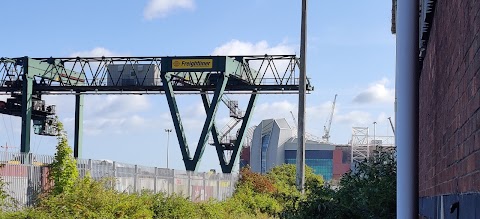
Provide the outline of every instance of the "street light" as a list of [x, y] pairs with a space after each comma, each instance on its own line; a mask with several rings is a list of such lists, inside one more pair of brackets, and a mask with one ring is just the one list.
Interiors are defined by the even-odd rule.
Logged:
[[172, 129], [165, 129], [165, 131], [167, 134], [167, 141], [166, 154], [167, 170], [169, 167], [169, 136], [172, 131]]
[[376, 148], [377, 144], [376, 139], [376, 126], [377, 122], [375, 121], [373, 122], [374, 128], [374, 132], [373, 136], [374, 134], [373, 140], [375, 148]]

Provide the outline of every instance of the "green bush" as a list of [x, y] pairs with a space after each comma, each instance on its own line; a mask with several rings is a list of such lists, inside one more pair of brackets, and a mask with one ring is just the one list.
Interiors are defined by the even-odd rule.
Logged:
[[186, 198], [178, 195], [166, 196], [160, 193], [154, 195], [153, 207], [152, 207], [155, 218], [196, 218], [196, 216], [199, 212], [198, 206], [194, 203], [191, 202]]
[[[16, 212], [0, 212], [0, 218], [21, 218], [25, 219], [34, 218], [169, 218], [283, 218], [395, 218], [395, 210], [396, 162], [394, 152], [375, 152], [372, 158], [358, 166], [355, 172], [349, 172], [341, 179], [339, 188], [335, 190], [325, 185], [321, 176], [315, 175], [311, 169], [307, 167], [306, 172], [306, 183], [305, 194], [300, 194], [295, 187], [295, 173], [296, 169], [294, 165], [283, 165], [273, 168], [268, 174], [264, 175], [253, 173], [248, 169], [243, 169], [235, 191], [232, 197], [222, 202], [211, 200], [199, 203], [192, 202], [187, 198], [177, 195], [154, 194], [147, 192], [136, 194], [119, 193], [111, 187], [112, 183], [111, 179], [95, 181], [88, 177], [74, 181], [73, 185], [68, 191], [64, 190], [60, 194], [48, 193], [43, 195], [36, 206], [32, 208], [26, 208]], [[6, 198], [3, 191], [0, 186], [0, 200]]]
[[65, 192], [60, 194], [50, 194], [42, 198], [35, 210], [41, 211], [53, 218], [153, 218], [153, 213], [150, 209], [152, 201], [148, 194], [132, 194], [120, 193], [109, 187], [112, 183], [108, 180], [94, 181], [87, 177], [87, 178], [77, 181], [73, 188], [69, 192]]
[[301, 212], [309, 212], [309, 218], [395, 218], [396, 208], [396, 166], [395, 151], [388, 151], [380, 150], [374, 152], [373, 156], [361, 163], [357, 164], [355, 171], [351, 171], [344, 175], [340, 181], [339, 189], [333, 190], [327, 187], [315, 188], [302, 205], [303, 206]]

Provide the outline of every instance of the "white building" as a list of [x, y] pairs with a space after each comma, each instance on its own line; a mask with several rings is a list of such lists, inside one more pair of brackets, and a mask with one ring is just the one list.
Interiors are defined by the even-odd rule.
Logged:
[[[296, 152], [298, 147], [296, 134], [297, 131], [295, 127], [290, 126], [284, 118], [281, 119], [270, 119], [264, 120], [258, 125], [254, 131], [250, 151], [250, 157], [249, 164], [253, 172], [265, 173], [276, 166], [284, 164], [296, 164]], [[333, 178], [338, 178], [344, 173], [349, 170], [350, 163], [349, 156], [349, 151], [328, 143], [324, 143], [314, 139], [316, 138], [307, 137], [305, 147], [305, 163], [314, 170], [315, 173], [323, 176], [325, 180], [329, 180]]]

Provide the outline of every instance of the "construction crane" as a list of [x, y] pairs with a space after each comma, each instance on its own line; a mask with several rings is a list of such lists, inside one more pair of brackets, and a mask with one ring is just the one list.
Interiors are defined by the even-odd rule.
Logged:
[[298, 124], [296, 119], [292, 111], [290, 111], [290, 113], [294, 122], [294, 123], [295, 128]]
[[324, 126], [324, 135], [322, 136], [322, 140], [327, 143], [329, 142], [331, 125], [334, 113], [336, 101], [337, 95], [336, 93], [334, 99], [332, 106], [332, 107], [329, 118], [328, 119]]
[[392, 131], [395, 136], [395, 133], [394, 126], [392, 122], [391, 117], [388, 117], [388, 119], [390, 123], [392, 130]]

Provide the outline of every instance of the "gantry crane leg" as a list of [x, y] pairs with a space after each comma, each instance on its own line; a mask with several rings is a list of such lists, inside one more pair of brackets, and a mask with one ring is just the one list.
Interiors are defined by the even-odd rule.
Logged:
[[229, 77], [228, 73], [222, 73], [222, 77], [219, 77], [215, 84], [215, 89], [211, 104], [208, 110], [206, 119], [204, 123], [194, 156], [195, 157], [191, 158], [189, 149], [186, 140], [183, 127], [177, 105], [175, 99], [173, 88], [171, 82], [171, 77], [170, 73], [166, 72], [162, 72], [161, 76], [170, 111], [172, 117], [183, 158], [186, 170], [192, 171], [196, 171], [199, 163], [203, 154], [207, 140], [208, 135], [211, 131], [213, 124], [213, 120], [215, 117], [222, 96], [225, 90]]
[[83, 114], [84, 96], [79, 92], [78, 91], [75, 97], [75, 128], [74, 133], [75, 131], [74, 138], [74, 157], [76, 158], [80, 158], [82, 153], [83, 133]]
[[30, 153], [30, 142], [31, 126], [32, 110], [33, 88], [33, 82], [34, 78], [29, 72], [29, 68], [28, 64], [29, 58], [25, 56], [22, 60], [23, 64], [24, 72], [22, 80], [23, 85], [22, 86], [22, 99], [21, 103], [22, 107], [21, 144], [20, 152], [25, 153]]
[[[214, 123], [211, 132], [214, 142], [218, 158], [220, 162], [221, 168], [223, 173], [231, 173], [234, 165], [238, 161], [242, 148], [244, 138], [255, 104], [257, 97], [257, 92], [252, 92], [245, 114], [242, 119], [242, 123], [240, 129], [239, 129], [237, 138], [234, 144], [232, 149], [232, 153], [228, 163], [227, 163], [224, 152], [225, 150], [220, 143], [218, 137], [218, 133]], [[210, 102], [206, 94], [202, 94], [202, 98], [206, 112], [210, 107]]]

